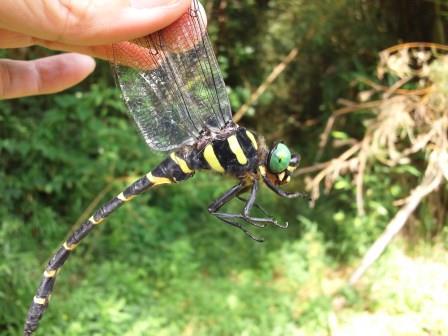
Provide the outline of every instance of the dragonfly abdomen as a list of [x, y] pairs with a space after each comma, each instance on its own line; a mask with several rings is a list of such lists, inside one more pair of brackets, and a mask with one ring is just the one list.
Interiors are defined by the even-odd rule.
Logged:
[[24, 328], [24, 335], [29, 336], [37, 329], [39, 321], [48, 305], [50, 296], [54, 286], [56, 278], [58, 272], [81, 241], [84, 238], [91, 232], [93, 228], [104, 221], [111, 213], [136, 196], [158, 185], [176, 183], [187, 179], [192, 176], [194, 172], [181, 157], [175, 153], [171, 153], [171, 155], [149, 173], [137, 180], [94, 212], [92, 216], [88, 219], [74, 232], [69, 237], [62, 245], [50, 260], [44, 273], [43, 278], [30, 307]]
[[165, 178], [169, 179], [173, 182], [178, 182], [183, 181], [191, 177], [194, 173], [195, 169], [190, 166], [179, 153], [172, 152], [168, 158], [161, 162], [156, 168], [152, 170], [151, 174]]

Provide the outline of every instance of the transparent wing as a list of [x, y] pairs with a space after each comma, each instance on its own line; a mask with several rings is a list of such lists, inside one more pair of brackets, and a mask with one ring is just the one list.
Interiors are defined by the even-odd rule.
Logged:
[[113, 69], [124, 100], [141, 133], [149, 146], [154, 149], [164, 151], [173, 149], [194, 141], [202, 130], [208, 129], [216, 131], [224, 126], [232, 118], [230, 106], [225, 86], [206, 31], [205, 16], [197, 0], [193, 0], [192, 4], [188, 12], [170, 26], [158, 32], [136, 40], [113, 45]]

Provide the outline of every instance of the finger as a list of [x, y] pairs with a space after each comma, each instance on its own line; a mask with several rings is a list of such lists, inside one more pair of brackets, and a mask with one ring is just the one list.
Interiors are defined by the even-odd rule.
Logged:
[[151, 54], [154, 52], [147, 47], [146, 47], [130, 42], [124, 42], [116, 43], [112, 45], [92, 46], [76, 46], [57, 43], [49, 43], [41, 44], [50, 49], [69, 52], [75, 52], [91, 56], [114, 63], [116, 63], [140, 69], [148, 70], [160, 65], [162, 61], [165, 57], [163, 53], [158, 53], [157, 55]]
[[[83, 46], [85, 45], [75, 45], [54, 41], [40, 39], [3, 29], [0, 29], [0, 48], [7, 48], [24, 47], [36, 44], [54, 50], [69, 52], [75, 52], [84, 54], [110, 61], [114, 52], [120, 59], [120, 63], [138, 67], [132, 59], [130, 59], [130, 54], [137, 62], [144, 54], [148, 53], [147, 45], [141, 45], [142, 48], [138, 48], [130, 43], [126, 42], [116, 43], [113, 52], [111, 44], [105, 45]], [[170, 25], [161, 30], [167, 47], [171, 51], [177, 52], [190, 49], [193, 45], [197, 44], [201, 37], [200, 32], [204, 33], [206, 31], [207, 21], [205, 10], [199, 2], [199, 6], [192, 5], [192, 10], [197, 11], [200, 18], [195, 21], [190, 16], [188, 12], [185, 13]], [[184, 41], [179, 39], [179, 35], [184, 36]]]
[[0, 99], [14, 98], [33, 95], [47, 94], [61, 91], [74, 85], [80, 82], [94, 70], [95, 62], [91, 57], [79, 54], [69, 53], [52, 56], [32, 61], [17, 61], [4, 59], [0, 61]]
[[112, 49], [111, 45], [90, 46], [72, 45], [59, 42], [38, 39], [24, 34], [2, 29], [0, 29], [0, 48], [6, 49], [11, 48], [22, 48], [37, 45], [45, 47], [54, 50], [68, 52], [74, 52], [92, 56], [95, 57], [106, 60], [110, 59], [110, 55], [112, 54]]
[[8, 30], [0, 29], [0, 48], [18, 48], [27, 47], [32, 45], [36, 43], [35, 42], [33, 38], [29, 36], [20, 33], [14, 32]]
[[[164, 56], [162, 55], [154, 56], [154, 50], [160, 47], [155, 44], [159, 37], [155, 36], [152, 38], [141, 38], [128, 42], [120, 42], [113, 45], [85, 46], [70, 45], [58, 42], [39, 40], [35, 41], [40, 45], [50, 49], [82, 53], [105, 60], [114, 61], [126, 65], [138, 68], [148, 69], [160, 62], [159, 58]], [[206, 32], [207, 19], [204, 8], [200, 4], [196, 7], [192, 7], [199, 17], [193, 18], [189, 12], [185, 13], [173, 23], [160, 31], [164, 42], [162, 47], [171, 52], [180, 52], [188, 50], [192, 48], [199, 43]]]
[[167, 26], [187, 11], [192, 0], [48, 0], [44, 1], [14, 0], [0, 0], [0, 11], [1, 15], [0, 28], [32, 36], [40, 39], [74, 45], [98, 45], [137, 38], [161, 29]]

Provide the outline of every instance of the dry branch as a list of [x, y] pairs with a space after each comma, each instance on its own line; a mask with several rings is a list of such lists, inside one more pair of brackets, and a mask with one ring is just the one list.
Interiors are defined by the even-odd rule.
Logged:
[[381, 255], [392, 240], [400, 231], [404, 226], [410, 216], [425, 197], [437, 189], [440, 185], [443, 179], [443, 176], [440, 169], [437, 168], [435, 163], [430, 163], [425, 174], [425, 176], [421, 184], [413, 190], [403, 206], [389, 223], [381, 236], [377, 239], [364, 256], [358, 268], [354, 271], [349, 280], [349, 285], [355, 285], [362, 276], [367, 270]]
[[358, 112], [364, 109], [372, 109], [377, 107], [382, 101], [369, 101], [371, 102], [362, 103], [341, 108], [334, 111], [327, 121], [326, 125], [323, 132], [321, 136], [320, 135], [319, 149], [316, 156], [316, 161], [319, 160], [323, 153], [323, 151], [327, 144], [328, 140], [337, 118], [346, 114], [354, 112]]
[[130, 179], [130, 177], [128, 176], [121, 176], [123, 177], [118, 177], [113, 179], [99, 192], [85, 209], [72, 226], [70, 232], [81, 225], [81, 223], [85, 221], [89, 215], [90, 214], [91, 214], [105, 196], [112, 188], [115, 183], [119, 181], [126, 181]]
[[240, 108], [234, 115], [233, 119], [236, 123], [241, 119], [248, 110], [259, 98], [267, 89], [274, 81], [286, 68], [297, 56], [299, 52], [298, 48], [293, 48], [288, 54], [271, 72], [257, 89], [255, 92], [253, 92], [248, 101], [243, 105]]
[[[426, 163], [424, 176], [420, 184], [413, 189], [408, 198], [399, 201], [401, 207], [387, 226], [384, 232], [369, 249], [359, 266], [350, 278], [349, 283], [353, 286], [367, 270], [379, 257], [391, 241], [403, 227], [408, 219], [425, 197], [437, 190], [444, 180], [448, 180], [448, 47], [430, 43], [409, 43], [390, 48], [380, 53], [380, 62], [378, 68], [378, 75], [381, 80], [387, 75], [388, 79], [397, 78], [389, 87], [363, 78], [359, 81], [372, 87], [361, 96], [363, 102], [356, 104], [343, 100], [345, 106], [332, 113], [321, 136], [317, 155], [320, 159], [338, 117], [368, 109], [372, 111], [374, 115], [364, 120], [365, 128], [364, 136], [341, 155], [335, 159], [298, 170], [299, 174], [318, 173], [306, 181], [306, 185], [314, 201], [319, 195], [322, 183], [325, 191], [329, 191], [340, 176], [351, 174], [355, 187], [358, 216], [365, 215], [363, 190], [364, 176], [369, 166], [376, 162], [391, 167], [411, 164], [415, 167]], [[410, 88], [402, 89], [406, 83]], [[414, 154], [421, 152], [417, 159]], [[382, 97], [373, 101], [373, 97]]]

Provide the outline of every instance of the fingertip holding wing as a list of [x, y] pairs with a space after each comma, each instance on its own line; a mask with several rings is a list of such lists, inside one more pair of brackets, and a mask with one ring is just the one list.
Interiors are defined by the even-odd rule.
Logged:
[[200, 3], [194, 0], [186, 12], [170, 25], [163, 29], [149, 35], [124, 42], [88, 46], [72, 45], [60, 42], [48, 40], [37, 40], [37, 44], [53, 50], [60, 50], [70, 52], [78, 52], [109, 61], [113, 63], [127, 66], [144, 70], [149, 70], [158, 67], [164, 58], [164, 53], [158, 53], [157, 41], [162, 39], [164, 44], [162, 50], [169, 52], [178, 53], [184, 51], [188, 51], [201, 41], [203, 36], [206, 32], [207, 20], [204, 8]]
[[95, 20], [86, 25], [86, 31], [80, 31], [74, 29], [73, 33], [68, 36], [69, 40], [63, 43], [71, 42], [71, 44], [86, 45], [95, 45], [113, 43], [120, 41], [131, 40], [160, 30], [176, 21], [188, 8], [190, 4], [190, 0], [175, 0], [167, 1], [159, 1], [160, 5], [154, 4], [151, 7], [139, 8], [132, 7], [122, 8], [119, 12], [115, 11], [108, 12], [107, 7], [95, 14]]
[[176, 53], [190, 50], [191, 49], [202, 40], [204, 34], [206, 33], [207, 21], [205, 10], [201, 4], [197, 1], [192, 1], [191, 8], [172, 24], [161, 30], [161, 33], [169, 51]]
[[158, 53], [149, 46], [145, 45], [144, 41], [140, 42], [139, 43], [139, 39], [130, 42], [123, 42], [117, 43], [112, 45], [112, 52], [108, 60], [117, 65], [122, 65], [142, 70], [150, 70], [156, 68], [160, 65], [164, 58], [164, 56], [160, 53]]
[[183, 15], [170, 25], [161, 30], [147, 36], [130, 41], [112, 44], [112, 54], [108, 57], [111, 62], [116, 64], [128, 66], [142, 70], [150, 70], [158, 67], [165, 58], [167, 53], [181, 53], [193, 49], [196, 45], [200, 43], [206, 34], [207, 19], [205, 11], [203, 7], [197, 0], [193, 0], [190, 7]]
[[68, 53], [47, 57], [32, 61], [0, 60], [0, 98], [4, 99], [53, 93], [61, 91], [77, 84], [89, 75], [95, 69], [95, 62], [91, 57], [74, 53]]
[[13, 0], [0, 0], [0, 12], [2, 16], [0, 23], [0, 28], [31, 36], [38, 40], [46, 40], [68, 45], [87, 46], [114, 43], [120, 41], [129, 40], [155, 32], [169, 25], [181, 16], [189, 6], [192, 0], [135, 0], [141, 5], [135, 6], [127, 0], [79, 0], [35, 1]]

